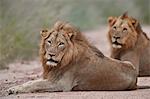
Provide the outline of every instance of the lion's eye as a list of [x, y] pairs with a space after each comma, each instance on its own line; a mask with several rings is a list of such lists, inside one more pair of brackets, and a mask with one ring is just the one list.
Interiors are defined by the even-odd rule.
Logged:
[[126, 30], [127, 32], [127, 28], [123, 28], [124, 33]]
[[51, 41], [48, 41], [49, 44], [51, 44]]
[[59, 48], [63, 49], [65, 46], [66, 45], [62, 42], [60, 42], [58, 46]]
[[116, 30], [116, 26], [114, 26], [113, 29]]
[[59, 45], [64, 45], [64, 43], [62, 42], [60, 42]]

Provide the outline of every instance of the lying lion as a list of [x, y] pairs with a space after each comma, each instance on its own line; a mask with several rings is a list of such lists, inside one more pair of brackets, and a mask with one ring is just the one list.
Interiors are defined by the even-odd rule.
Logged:
[[41, 46], [40, 51], [41, 59], [44, 71], [43, 72], [43, 79], [38, 80], [30, 81], [21, 85], [16, 86], [9, 89], [7, 91], [9, 94], [14, 93], [32, 92], [39, 91], [61, 91], [82, 90], [123, 90], [134, 89], [136, 88], [137, 78], [137, 74], [134, 66], [129, 62], [121, 61], [109, 58], [103, 55], [100, 51], [87, 41], [85, 37], [74, 27], [68, 23], [64, 22], [57, 22], [51, 30], [43, 30], [41, 33]]
[[111, 46], [111, 57], [120, 60], [125, 61], [129, 61], [133, 63], [133, 64], [136, 68], [136, 70], [140, 77], [141, 76], [150, 76], [150, 40], [147, 35], [143, 32], [139, 23], [136, 19], [133, 18], [128, 16], [127, 13], [124, 13], [124, 14], [117, 18], [118, 17], [109, 17], [108, 21], [109, 23], [109, 29], [108, 36]]

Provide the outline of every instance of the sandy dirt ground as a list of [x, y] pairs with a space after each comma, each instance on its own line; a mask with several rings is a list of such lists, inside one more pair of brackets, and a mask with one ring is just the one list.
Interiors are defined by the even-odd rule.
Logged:
[[[30, 80], [32, 80], [40, 78], [42, 73], [42, 68], [38, 58], [37, 60], [26, 62], [27, 61], [20, 62], [20, 61], [13, 63], [9, 65], [10, 69], [8, 70], [4, 70], [0, 71], [0, 99], [104, 99], [102, 98], [109, 99], [150, 99], [150, 77], [139, 77], [138, 80], [138, 86], [140, 86], [140, 89], [129, 91], [90, 91], [66, 92], [57, 92], [47, 93], [49, 92], [41, 93], [28, 93], [23, 94], [11, 95], [7, 96], [7, 95], [5, 92], [6, 89], [12, 86], [16, 85], [21, 84]], [[110, 55], [109, 48], [109, 44], [107, 38], [107, 32], [108, 28], [106, 27], [99, 27], [99, 28], [92, 31], [86, 31], [84, 32], [88, 40], [101, 50], [106, 56], [109, 56]], [[149, 36], [150, 38], [150, 28], [149, 26], [145, 26], [143, 29]]]

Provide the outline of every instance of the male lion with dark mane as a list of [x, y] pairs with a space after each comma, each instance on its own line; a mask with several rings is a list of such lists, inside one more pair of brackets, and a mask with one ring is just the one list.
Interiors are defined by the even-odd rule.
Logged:
[[122, 61], [117, 60], [109, 58], [105, 56], [95, 47], [86, 40], [86, 39], [79, 30], [72, 25], [68, 23], [59, 21], [60, 22], [56, 22], [53, 28], [49, 30], [48, 29], [44, 30], [41, 31], [41, 45], [40, 52], [41, 60], [43, 67], [43, 79], [38, 80], [30, 81], [21, 85], [16, 86], [9, 89], [7, 91], [9, 94], [14, 93], [32, 92], [39, 91], [61, 91], [82, 90], [126, 90], [135, 89], [136, 87], [137, 80], [137, 76], [135, 68], [130, 62]]
[[127, 13], [124, 13], [124, 14], [118, 17], [109, 17], [108, 21], [109, 23], [109, 27], [108, 38], [111, 45], [111, 57], [115, 59], [117, 59], [123, 61], [130, 61], [136, 68], [136, 70], [140, 77], [141, 76], [150, 76], [150, 40], [146, 34], [145, 34], [141, 28], [140, 24], [137, 20], [133, 18], [128, 16]]

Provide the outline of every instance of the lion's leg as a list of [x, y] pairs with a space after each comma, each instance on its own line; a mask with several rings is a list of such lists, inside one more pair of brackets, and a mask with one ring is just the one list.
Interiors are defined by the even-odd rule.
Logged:
[[30, 92], [43, 91], [47, 90], [52, 91], [58, 91], [62, 90], [60, 86], [57, 84], [53, 84], [49, 81], [45, 79], [41, 79], [37, 80], [31, 81], [25, 83], [21, 85], [15, 86], [8, 89], [7, 92], [8, 94], [23, 93]]
[[121, 61], [109, 58], [109, 61], [108, 60], [107, 63], [108, 65], [108, 62], [110, 62], [109, 64], [113, 65], [110, 67], [114, 67], [111, 69], [116, 72], [117, 73], [118, 73], [117, 77], [116, 78], [122, 82], [117, 84], [119, 85], [118, 86], [116, 85], [117, 90], [119, 86], [119, 90], [121, 85], [121, 89], [123, 90], [127, 90], [136, 89], [137, 83], [137, 73], [136, 68], [131, 62], [127, 61]]
[[127, 76], [126, 75], [127, 79], [128, 77], [127, 82], [131, 82], [130, 83], [128, 87], [127, 90], [133, 90], [137, 88], [137, 78], [138, 74], [137, 73], [136, 68], [131, 62], [127, 61], [122, 61], [123, 64], [122, 68], [123, 66], [123, 71], [128, 74], [126, 74]]
[[121, 61], [128, 61], [132, 63], [136, 70], [137, 74], [139, 74], [139, 54], [132, 51], [131, 51], [127, 53], [121, 57]]

